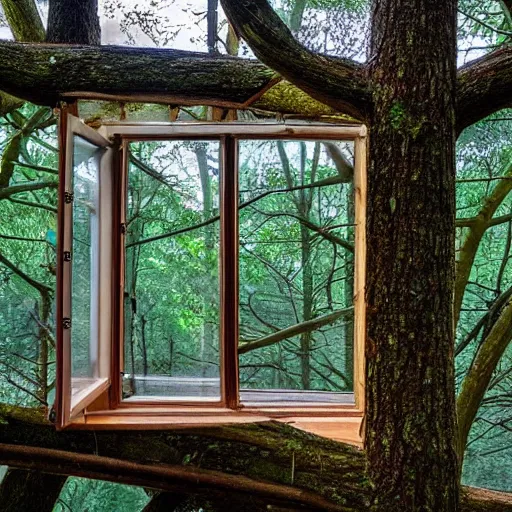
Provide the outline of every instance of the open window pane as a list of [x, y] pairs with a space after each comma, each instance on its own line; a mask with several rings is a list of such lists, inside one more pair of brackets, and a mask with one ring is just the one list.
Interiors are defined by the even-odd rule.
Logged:
[[353, 142], [261, 140], [240, 140], [239, 173], [239, 213], [240, 331], [239, 354], [240, 395], [242, 401], [248, 403], [290, 402], [353, 403], [353, 353], [354, 229]]
[[151, 397], [180, 401], [220, 401], [219, 300], [220, 295], [219, 278], [219, 157], [220, 143], [215, 141], [169, 140], [132, 142], [129, 147], [126, 206], [124, 305], [124, 362], [123, 399]]
[[73, 170], [72, 174], [73, 186], [72, 217], [73, 221], [72, 236], [72, 260], [71, 313], [72, 324], [71, 337], [71, 408], [75, 407], [90, 391], [90, 388], [108, 376], [100, 374], [99, 357], [99, 261], [100, 256], [99, 243], [99, 215], [100, 201], [99, 197], [100, 159], [104, 150], [89, 142], [78, 135], [74, 135], [73, 146]]

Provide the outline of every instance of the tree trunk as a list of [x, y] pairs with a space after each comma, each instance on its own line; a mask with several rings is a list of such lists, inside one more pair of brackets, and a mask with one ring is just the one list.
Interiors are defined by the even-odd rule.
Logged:
[[37, 393], [42, 403], [46, 403], [48, 395], [48, 373], [50, 346], [50, 339], [49, 324], [51, 309], [51, 297], [49, 292], [40, 290], [40, 302], [38, 305], [39, 326], [38, 331], [39, 344], [38, 357], [38, 379], [39, 388]]
[[454, 512], [458, 510], [458, 468], [455, 447], [455, 419], [453, 353], [454, 336], [453, 319], [455, 203], [455, 98], [456, 66], [455, 53], [456, 1], [423, 2], [382, 0], [373, 4], [373, 28], [369, 74], [374, 85], [369, 177], [367, 240], [369, 268], [367, 294], [368, 309], [367, 358], [367, 419], [366, 442], [369, 475], [373, 485], [373, 505], [378, 511], [427, 512]]
[[50, 0], [49, 8], [47, 38], [47, 42], [52, 43], [83, 44], [97, 45], [101, 44], [101, 35], [100, 24], [98, 14], [98, 0]]

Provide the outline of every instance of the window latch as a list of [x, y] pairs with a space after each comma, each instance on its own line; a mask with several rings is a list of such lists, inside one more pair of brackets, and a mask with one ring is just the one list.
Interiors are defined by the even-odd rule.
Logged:
[[66, 329], [66, 330], [71, 328], [71, 318], [67, 317], [64, 317], [62, 321], [63, 328]]

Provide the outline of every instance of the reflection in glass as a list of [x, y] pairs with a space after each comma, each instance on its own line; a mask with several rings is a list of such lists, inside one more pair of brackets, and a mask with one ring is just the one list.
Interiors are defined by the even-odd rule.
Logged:
[[124, 311], [124, 365], [123, 398], [158, 397], [179, 400], [220, 400], [219, 308], [219, 142], [207, 141], [146, 141], [130, 143], [126, 215]]
[[71, 349], [71, 372], [72, 396], [76, 398], [80, 392], [86, 389], [100, 377], [98, 366], [98, 302], [99, 270], [98, 225], [99, 213], [99, 160], [102, 149], [75, 135], [74, 140], [73, 165], [73, 228], [72, 251], [72, 286], [71, 309], [72, 314]]
[[239, 361], [241, 400], [247, 402], [291, 401], [336, 402], [352, 401], [353, 381], [353, 311], [354, 235], [353, 144], [346, 142], [244, 140], [240, 142], [239, 180], [240, 322]]

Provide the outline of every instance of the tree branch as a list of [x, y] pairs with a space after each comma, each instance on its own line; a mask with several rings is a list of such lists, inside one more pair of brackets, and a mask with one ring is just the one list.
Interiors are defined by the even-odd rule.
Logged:
[[507, 45], [469, 63], [461, 68], [458, 73], [457, 100], [457, 128], [459, 133], [468, 126], [503, 108], [512, 105], [512, 45]]
[[226, 15], [237, 32], [244, 38], [258, 58], [264, 63], [316, 99], [340, 111], [359, 119], [365, 119], [370, 111], [371, 103], [367, 82], [364, 76], [364, 67], [348, 59], [341, 59], [314, 53], [299, 43], [266, 0], [221, 0]]
[[[262, 193], [239, 205], [238, 209], [241, 210], [266, 197], [272, 194], [282, 193], [286, 193], [291, 191], [309, 189], [341, 183], [344, 182], [337, 176], [333, 176], [310, 184], [297, 186], [289, 188], [270, 190]], [[126, 249], [136, 246], [176, 236], [211, 224], [220, 220], [220, 215], [216, 215], [204, 221], [194, 225], [181, 228], [170, 232], [136, 241], [126, 245]], [[350, 244], [345, 248], [352, 251], [354, 250], [353, 246]], [[336, 237], [335, 238], [339, 241], [346, 244], [348, 243]]]
[[[454, 311], [455, 325], [457, 325], [462, 304], [463, 297], [480, 242], [485, 232], [491, 224], [493, 215], [512, 189], [512, 179], [502, 179], [495, 187], [490, 195], [486, 198], [482, 207], [477, 216], [473, 218], [467, 234], [460, 249], [456, 269], [454, 301]], [[505, 178], [512, 177], [512, 164], [504, 175]]]
[[103, 99], [173, 103], [197, 104], [201, 102], [226, 106], [240, 107], [271, 80], [274, 73], [258, 61], [167, 49], [102, 46], [31, 45], [0, 41], [0, 88], [36, 103], [54, 105], [59, 99], [80, 96]]
[[[1, 0], [2, 7], [10, 28], [15, 40], [19, 42], [42, 42], [45, 38], [45, 30], [36, 5], [35, 0]], [[24, 101], [16, 97], [0, 91], [0, 115], [4, 116], [8, 113], [22, 106]]]
[[11, 31], [16, 41], [23, 42], [42, 42], [45, 38], [45, 30], [35, 2], [34, 0], [1, 0], [2, 7]]
[[52, 288], [32, 278], [25, 273], [17, 267], [0, 252], [0, 263], [4, 264], [8, 268], [15, 274], [41, 293], [45, 293], [47, 294], [52, 292]]
[[265, 347], [307, 332], [312, 331], [333, 323], [344, 316], [348, 316], [353, 314], [353, 306], [345, 309], [340, 310], [306, 321], [294, 325], [253, 341], [248, 342], [238, 346], [238, 354], [243, 354], [253, 350]]
[[512, 298], [503, 308], [498, 319], [481, 345], [471, 366], [463, 381], [461, 389], [457, 399], [457, 412], [459, 433], [458, 438], [458, 448], [459, 458], [462, 460], [470, 429], [482, 400], [488, 387], [495, 369], [512, 338]]
[[232, 475], [210, 470], [200, 469], [190, 466], [143, 464], [106, 457], [49, 449], [4, 444], [0, 444], [0, 460], [11, 467], [26, 469], [37, 469], [44, 468], [47, 472], [59, 475], [70, 475], [124, 483], [169, 491], [175, 491], [192, 494], [198, 493], [221, 492], [239, 493], [244, 495], [261, 497], [273, 503], [288, 503], [306, 506], [313, 510], [339, 512], [353, 510], [338, 505], [312, 493], [289, 486], [254, 480], [244, 476]]
[[58, 184], [55, 182], [29, 182], [25, 183], [22, 183], [9, 186], [10, 187], [0, 189], [0, 200], [9, 198], [13, 195], [24, 192], [41, 190], [48, 188], [57, 188]]

